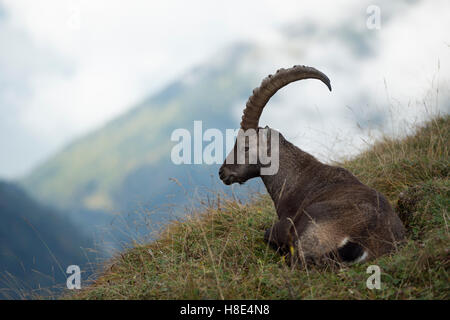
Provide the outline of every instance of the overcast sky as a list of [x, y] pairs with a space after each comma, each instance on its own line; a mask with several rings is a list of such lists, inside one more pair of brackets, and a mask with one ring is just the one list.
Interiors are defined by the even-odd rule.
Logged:
[[[279, 1], [271, 0], [218, 2], [205, 0], [179, 1], [175, 0], [161, 1], [39, 0], [0, 0], [0, 178], [14, 178], [24, 174], [38, 163], [75, 138], [103, 124], [126, 110], [196, 64], [208, 59], [219, 50], [239, 40], [249, 40], [267, 44], [275, 43], [279, 38], [279, 32], [290, 23], [300, 24], [304, 21], [312, 21], [317, 25], [328, 29], [347, 23], [355, 11], [362, 15], [354, 17], [356, 26], [365, 25], [367, 17], [365, 10], [371, 2], [355, 0], [342, 2], [332, 1]], [[381, 5], [381, 26], [376, 57], [359, 66], [365, 70], [364, 79], [355, 79], [369, 85], [369, 73], [394, 78], [393, 90], [400, 100], [408, 102], [409, 92], [414, 91], [414, 96], [422, 94], [432, 85], [440, 62], [440, 85], [448, 81], [450, 39], [448, 35], [450, 0], [424, 2], [412, 1], [401, 3], [409, 9], [397, 8], [395, 18], [390, 11], [393, 5]], [[345, 52], [329, 52], [325, 44], [322, 55], [346, 59]], [[411, 81], [404, 85], [395, 76], [395, 72], [403, 72], [403, 78]], [[383, 34], [383, 17], [391, 19]], [[422, 78], [412, 81], [419, 72]], [[417, 67], [410, 69], [404, 67], [413, 64]], [[377, 74], [381, 67], [384, 75]]]

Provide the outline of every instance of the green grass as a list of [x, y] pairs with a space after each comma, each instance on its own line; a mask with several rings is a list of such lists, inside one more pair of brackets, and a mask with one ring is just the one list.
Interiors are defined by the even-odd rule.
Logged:
[[[448, 149], [450, 116], [436, 118], [417, 129], [415, 133], [402, 139], [385, 138], [355, 158], [344, 161], [340, 164], [349, 169], [364, 182], [384, 193], [392, 203], [407, 227], [408, 237], [407, 243], [390, 255], [362, 264], [345, 267], [339, 270], [312, 267], [291, 269], [263, 240], [264, 231], [273, 223], [276, 216], [272, 202], [267, 195], [259, 195], [247, 204], [217, 196], [216, 200], [203, 204], [204, 208], [183, 221], [174, 222], [167, 226], [156, 241], [146, 244], [140, 244], [117, 255], [104, 265], [97, 279], [76, 294], [68, 293], [63, 297], [73, 299], [449, 299], [449, 238], [448, 227], [449, 187], [448, 170], [449, 164]], [[367, 267], [373, 263], [381, 267], [381, 290], [370, 290], [366, 288]]]

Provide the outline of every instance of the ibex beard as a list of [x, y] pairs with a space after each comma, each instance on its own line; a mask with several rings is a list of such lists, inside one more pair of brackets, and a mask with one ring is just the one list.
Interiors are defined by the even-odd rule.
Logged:
[[219, 175], [224, 184], [243, 183], [252, 178], [260, 177], [272, 199], [279, 219], [263, 236], [266, 242], [288, 258], [289, 263], [299, 264], [312, 263], [321, 265], [330, 262], [334, 265], [362, 262], [393, 251], [405, 236], [405, 231], [402, 223], [384, 195], [364, 184], [346, 169], [321, 163], [311, 155], [303, 151], [289, 142], [277, 131], [268, 127], [262, 128], [258, 126], [260, 116], [269, 99], [281, 88], [294, 81], [311, 78], [321, 80], [331, 90], [330, 82], [327, 76], [314, 68], [303, 66], [295, 66], [288, 69], [279, 69], [275, 75], [269, 75], [253, 93], [248, 100], [242, 117], [241, 128], [234, 147], [219, 170]]

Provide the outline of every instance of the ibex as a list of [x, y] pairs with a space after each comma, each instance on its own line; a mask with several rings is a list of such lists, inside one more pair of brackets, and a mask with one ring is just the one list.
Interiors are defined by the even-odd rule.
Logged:
[[[295, 66], [288, 69], [281, 69], [265, 78], [259, 87], [254, 89], [246, 104], [237, 141], [219, 171], [220, 178], [225, 184], [242, 183], [254, 177], [261, 177], [273, 201], [279, 219], [272, 227], [266, 230], [264, 238], [270, 245], [289, 258], [290, 262], [322, 264], [327, 261], [347, 264], [366, 261], [387, 253], [394, 249], [398, 243], [404, 239], [405, 233], [403, 225], [386, 198], [379, 192], [365, 185], [346, 169], [321, 163], [312, 156], [290, 143], [277, 131], [268, 127], [262, 128], [258, 126], [260, 116], [269, 99], [281, 88], [294, 81], [311, 78], [320, 80], [331, 90], [330, 81], [326, 75], [314, 68], [305, 66]], [[249, 162], [252, 151], [248, 143], [250, 135], [246, 135], [244, 148], [238, 142], [240, 135], [251, 131], [258, 137], [264, 134], [267, 144], [257, 143], [256, 149], [265, 148], [264, 152], [268, 154], [272, 153], [270, 140], [276, 136], [278, 140], [279, 168], [275, 174], [262, 175], [261, 170], [269, 165], [257, 159], [256, 163]], [[237, 162], [239, 152], [243, 152], [245, 156], [242, 164]]]

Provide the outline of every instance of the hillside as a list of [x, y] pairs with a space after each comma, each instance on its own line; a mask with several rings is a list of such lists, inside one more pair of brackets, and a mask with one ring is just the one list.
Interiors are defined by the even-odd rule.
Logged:
[[[103, 266], [98, 279], [73, 296], [70, 292], [65, 298], [88, 299], [449, 299], [449, 252], [448, 209], [450, 205], [450, 195], [448, 142], [450, 138], [450, 116], [445, 116], [428, 121], [424, 126], [417, 128], [415, 134], [399, 139], [385, 138], [358, 156], [340, 164], [353, 172], [364, 182], [387, 195], [407, 227], [408, 242], [391, 255], [382, 257], [368, 263], [344, 268], [338, 271], [310, 267], [306, 270], [290, 269], [278, 255], [263, 243], [263, 233], [276, 218], [271, 200], [265, 195], [257, 195], [247, 204], [216, 194], [209, 199], [215, 199], [203, 204], [203, 210], [197, 211], [183, 221], [173, 222], [161, 234], [159, 239], [150, 243], [136, 244], [130, 249], [118, 254]], [[382, 271], [382, 290], [368, 290], [365, 285], [367, 277], [366, 269], [369, 264], [378, 264]]]
[[[90, 248], [94, 245], [82, 232], [76, 229], [71, 221], [53, 209], [42, 205], [33, 200], [21, 189], [13, 184], [0, 181], [0, 298], [21, 298], [28, 297], [40, 288], [48, 288], [57, 284], [63, 284], [66, 279], [66, 267], [73, 264], [84, 266], [89, 255], [86, 248]], [[41, 291], [41, 295], [45, 293]]]

